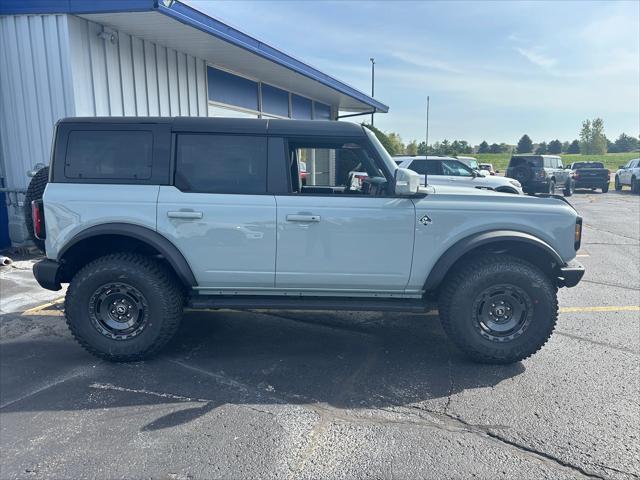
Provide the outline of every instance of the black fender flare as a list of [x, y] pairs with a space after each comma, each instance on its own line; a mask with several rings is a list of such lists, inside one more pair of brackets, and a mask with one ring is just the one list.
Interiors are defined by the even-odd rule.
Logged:
[[197, 286], [196, 280], [191, 268], [181, 252], [165, 237], [157, 232], [146, 227], [134, 224], [122, 223], [111, 223], [92, 226], [76, 234], [59, 252], [57, 258], [60, 261], [69, 250], [80, 242], [93, 237], [108, 235], [115, 235], [127, 237], [135, 239], [145, 243], [157, 250], [167, 261], [173, 269], [180, 280], [184, 285], [192, 287]]
[[506, 241], [515, 242], [519, 242], [537, 247], [548, 255], [557, 266], [561, 266], [565, 263], [560, 255], [547, 243], [539, 238], [527, 233], [517, 231], [505, 230], [492, 231], [476, 233], [460, 240], [445, 251], [431, 270], [425, 282], [424, 287], [425, 291], [433, 290], [440, 284], [453, 265], [465, 254], [478, 247]]

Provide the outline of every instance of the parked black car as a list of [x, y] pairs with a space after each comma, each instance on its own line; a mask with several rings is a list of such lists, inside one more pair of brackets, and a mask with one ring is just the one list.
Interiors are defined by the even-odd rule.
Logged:
[[542, 193], [547, 193], [554, 194], [558, 189], [563, 192], [564, 196], [572, 196], [574, 189], [574, 184], [571, 171], [564, 168], [561, 157], [549, 155], [534, 155], [525, 154], [512, 156], [504, 176], [512, 178], [520, 182], [525, 193], [529, 194]]
[[566, 167], [573, 173], [574, 188], [589, 188], [594, 190], [598, 188], [602, 189], [602, 192], [605, 193], [609, 191], [610, 171], [600, 162], [575, 162]]

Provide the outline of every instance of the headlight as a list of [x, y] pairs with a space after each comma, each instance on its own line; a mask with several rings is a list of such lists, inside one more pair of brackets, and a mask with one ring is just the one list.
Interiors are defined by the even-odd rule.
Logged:
[[519, 188], [521, 187], [521, 183], [519, 181], [510, 179], [509, 182], [513, 185]]

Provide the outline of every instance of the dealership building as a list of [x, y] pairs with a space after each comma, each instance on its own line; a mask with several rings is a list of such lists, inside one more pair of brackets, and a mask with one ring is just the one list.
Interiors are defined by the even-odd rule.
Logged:
[[246, 34], [179, 1], [171, 0], [3, 0], [0, 4], [0, 198], [0, 247], [23, 244], [27, 239], [22, 212], [22, 204], [30, 173], [40, 165], [48, 165], [54, 124], [61, 118], [71, 116], [198, 116], [337, 120], [344, 116], [388, 111], [388, 107], [362, 92]]

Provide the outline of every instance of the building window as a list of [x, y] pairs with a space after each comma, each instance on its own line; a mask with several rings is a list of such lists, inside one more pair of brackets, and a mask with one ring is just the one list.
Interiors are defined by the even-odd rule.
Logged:
[[318, 102], [314, 102], [314, 119], [319, 120], [331, 120], [331, 106]]
[[258, 111], [258, 83], [212, 67], [207, 67], [208, 95], [209, 100], [230, 105], [238, 106], [243, 108]]
[[66, 178], [85, 179], [115, 179], [120, 180], [129, 179], [143, 180], [151, 178], [152, 164], [153, 134], [148, 131], [116, 131], [112, 130], [92, 131], [79, 131], [71, 131], [68, 138], [65, 168], [65, 174]]
[[262, 84], [262, 112], [282, 117], [289, 117], [289, 93], [286, 91], [266, 84]]
[[312, 119], [312, 101], [309, 99], [292, 93], [292, 100], [291, 98], [292, 108], [292, 113], [291, 117], [295, 119]]
[[267, 137], [255, 137], [239, 135], [181, 134], [177, 137], [177, 149], [175, 186], [185, 192], [236, 194], [266, 194], [267, 184], [266, 176], [267, 166]]

